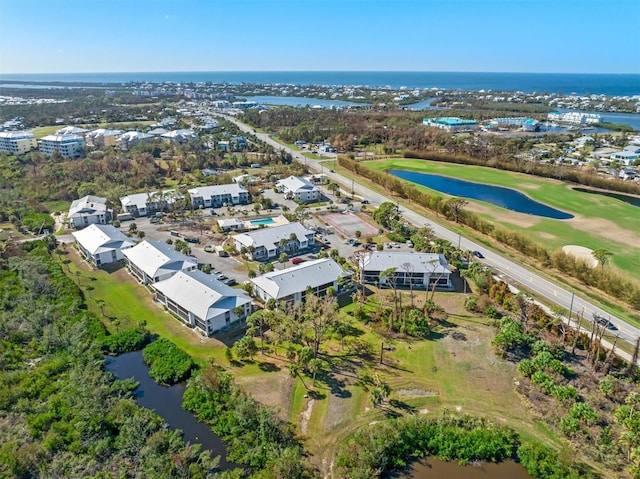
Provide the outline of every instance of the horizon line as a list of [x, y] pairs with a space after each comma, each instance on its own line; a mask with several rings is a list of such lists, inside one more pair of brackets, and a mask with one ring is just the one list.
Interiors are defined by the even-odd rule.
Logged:
[[75, 71], [53, 72], [0, 72], [0, 75], [64, 75], [99, 74], [147, 74], [170, 73], [187, 73], [191, 74], [196, 73], [450, 73], [471, 73], [504, 74], [577, 75], [640, 75], [640, 72], [559, 72], [547, 71], [543, 72], [523, 71], [484, 71], [462, 70], [329, 70], [247, 70], [242, 69], [238, 70], [160, 70], [138, 71]]

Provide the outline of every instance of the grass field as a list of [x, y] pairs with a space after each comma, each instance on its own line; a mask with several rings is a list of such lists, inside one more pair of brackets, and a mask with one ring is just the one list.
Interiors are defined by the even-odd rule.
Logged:
[[[65, 272], [84, 292], [89, 309], [97, 315], [111, 331], [132, 327], [143, 321], [152, 333], [170, 339], [202, 365], [213, 360], [232, 373], [237, 383], [259, 401], [275, 408], [283, 418], [291, 421], [297, 428], [316, 465], [324, 470], [329, 467], [336, 445], [352, 432], [368, 424], [402, 414], [419, 414], [438, 415], [442, 409], [484, 416], [493, 421], [511, 426], [525, 438], [532, 438], [556, 448], [562, 448], [562, 441], [533, 414], [515, 391], [514, 380], [517, 376], [515, 365], [497, 357], [492, 350], [493, 327], [486, 321], [469, 314], [462, 308], [466, 296], [449, 293], [436, 293], [435, 299], [449, 314], [449, 318], [429, 340], [385, 339], [384, 365], [378, 363], [381, 338], [367, 326], [351, 319], [358, 341], [369, 346], [371, 353], [368, 357], [353, 354], [336, 340], [323, 344], [323, 358], [332, 365], [332, 375], [320, 375], [314, 386], [308, 377], [294, 379], [290, 376], [283, 348], [256, 355], [253, 361], [230, 364], [225, 357], [225, 343], [219, 339], [204, 338], [167, 313], [153, 300], [149, 290], [135, 281], [123, 268], [110, 273], [90, 268], [72, 247], [66, 247], [67, 253], [57, 256]], [[388, 402], [374, 409], [370, 405], [369, 394], [359, 380], [363, 373], [370, 375], [377, 374], [392, 387], [392, 393]], [[347, 306], [338, 313], [347, 316], [353, 306]]]
[[475, 211], [483, 217], [512, 230], [523, 232], [550, 249], [556, 249], [569, 244], [574, 244], [594, 249], [603, 248], [613, 252], [612, 262], [617, 268], [640, 281], [640, 246], [637, 240], [640, 235], [640, 208], [613, 198], [575, 191], [570, 186], [563, 182], [489, 168], [400, 158], [366, 162], [367, 167], [376, 170], [400, 169], [438, 174], [488, 184], [507, 187], [520, 191], [535, 200], [561, 210], [574, 214], [576, 218], [568, 220], [553, 220], [512, 212], [484, 202], [471, 200], [468, 209]]

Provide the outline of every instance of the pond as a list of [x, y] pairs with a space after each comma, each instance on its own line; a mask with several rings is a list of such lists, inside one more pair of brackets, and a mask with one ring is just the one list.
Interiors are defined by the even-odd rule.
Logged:
[[397, 177], [426, 187], [449, 195], [483, 201], [504, 208], [517, 212], [548, 218], [561, 220], [574, 218], [571, 214], [553, 208], [533, 200], [520, 192], [507, 188], [477, 183], [438, 175], [399, 170], [390, 170], [389, 173]]
[[410, 472], [407, 475], [391, 476], [406, 479], [438, 479], [453, 478], [476, 479], [533, 479], [523, 466], [513, 461], [507, 461], [496, 464], [494, 463], [481, 463], [477, 465], [469, 465], [463, 466], [455, 462], [447, 462], [432, 458], [427, 458], [413, 465]]
[[633, 206], [640, 207], [640, 197], [633, 196], [627, 195], [620, 193], [616, 193], [605, 191], [596, 190], [587, 188], [578, 187], [574, 187], [573, 190], [585, 193], [607, 196], [629, 204]]
[[213, 457], [220, 455], [219, 470], [228, 470], [242, 466], [226, 461], [226, 447], [218, 436], [213, 433], [209, 426], [198, 421], [194, 415], [182, 409], [182, 399], [185, 388], [185, 384], [178, 384], [168, 387], [159, 385], [148, 375], [148, 366], [144, 363], [141, 350], [112, 357], [106, 357], [106, 370], [112, 373], [119, 379], [132, 378], [140, 383], [134, 392], [136, 401], [139, 405], [152, 410], [166, 421], [171, 429], [180, 429], [183, 433], [184, 440], [194, 444], [200, 444], [204, 450], [210, 450]]

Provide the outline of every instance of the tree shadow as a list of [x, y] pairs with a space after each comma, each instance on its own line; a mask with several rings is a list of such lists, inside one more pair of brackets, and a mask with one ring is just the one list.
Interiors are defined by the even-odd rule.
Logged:
[[341, 398], [350, 398], [353, 394], [348, 390], [346, 388], [346, 382], [338, 378], [333, 374], [324, 372], [322, 375], [319, 375], [319, 379], [326, 384], [330, 391], [331, 395]]
[[260, 362], [259, 361], [258, 366], [261, 371], [268, 372], [276, 372], [281, 370], [281, 368], [275, 364], [270, 362]]
[[389, 406], [395, 409], [398, 409], [406, 413], [414, 413], [416, 412], [416, 408], [405, 402], [398, 399], [392, 399], [390, 400], [389, 401]]

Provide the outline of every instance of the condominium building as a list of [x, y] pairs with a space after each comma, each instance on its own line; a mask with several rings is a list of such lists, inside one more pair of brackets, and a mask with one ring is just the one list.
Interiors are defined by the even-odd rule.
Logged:
[[58, 151], [60, 155], [66, 158], [80, 158], [84, 156], [86, 144], [84, 138], [78, 135], [72, 134], [68, 134], [64, 135], [48, 135], [41, 139], [39, 145], [39, 149], [42, 154], [49, 156]]
[[31, 150], [37, 148], [37, 142], [34, 135], [30, 132], [18, 131], [9, 131], [7, 132], [0, 132], [0, 152], [2, 152], [14, 155], [20, 155], [30, 151]]

